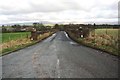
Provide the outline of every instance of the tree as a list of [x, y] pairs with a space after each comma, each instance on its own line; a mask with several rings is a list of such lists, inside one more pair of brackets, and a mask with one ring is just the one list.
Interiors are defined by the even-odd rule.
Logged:
[[40, 24], [39, 24], [38, 28], [39, 26], [39, 30], [44, 31], [47, 29], [42, 23]]
[[45, 27], [42, 23], [33, 23], [33, 27], [36, 28], [37, 31], [45, 31], [46, 28]]
[[2, 32], [7, 32], [7, 30], [5, 26], [3, 24], [2, 26]]
[[14, 31], [21, 31], [21, 26], [18, 24], [14, 24], [16, 25], [12, 25], [12, 28], [14, 28]]
[[54, 27], [55, 29], [59, 29], [59, 25], [57, 24], [55, 24]]

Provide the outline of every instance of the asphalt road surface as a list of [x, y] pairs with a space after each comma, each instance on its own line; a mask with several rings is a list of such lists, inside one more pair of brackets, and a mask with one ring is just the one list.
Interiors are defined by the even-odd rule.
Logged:
[[2, 77], [5, 78], [117, 78], [118, 76], [118, 60], [116, 57], [100, 51], [80, 45], [70, 39], [66, 33], [67, 32], [61, 31], [58, 32], [54, 34], [50, 37], [37, 44], [18, 51], [4, 56], [2, 58]]

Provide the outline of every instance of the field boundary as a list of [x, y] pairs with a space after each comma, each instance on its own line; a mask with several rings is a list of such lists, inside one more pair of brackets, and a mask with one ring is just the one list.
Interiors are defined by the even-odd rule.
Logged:
[[[69, 33], [70, 32], [66, 32], [71, 39], [76, 42], [80, 45], [81, 45], [94, 49], [101, 51], [106, 53], [117, 57], [120, 58], [120, 55], [116, 55], [112, 53], [102, 49], [88, 45], [83, 43], [72, 37]], [[118, 52], [119, 54], [119, 51]]]

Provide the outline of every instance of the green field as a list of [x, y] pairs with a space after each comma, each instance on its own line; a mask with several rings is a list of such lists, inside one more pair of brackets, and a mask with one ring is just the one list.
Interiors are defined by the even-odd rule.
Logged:
[[[95, 29], [95, 34], [97, 34], [95, 39], [96, 47], [97, 47], [104, 50], [112, 53], [116, 55], [120, 55], [118, 53], [118, 42], [119, 44], [118, 39], [119, 33], [119, 29]], [[101, 37], [101, 35], [102, 35], [102, 36]], [[104, 35], [104, 36], [103, 37], [103, 35]]]
[[113, 38], [118, 38], [118, 35], [119, 29], [95, 29], [95, 33], [98, 35], [102, 35], [105, 34], [115, 37]]
[[2, 38], [2, 43], [12, 41], [10, 40], [14, 40], [27, 37], [28, 36], [30, 36], [30, 32], [16, 32], [14, 33], [4, 33], [0, 34], [0, 38]]

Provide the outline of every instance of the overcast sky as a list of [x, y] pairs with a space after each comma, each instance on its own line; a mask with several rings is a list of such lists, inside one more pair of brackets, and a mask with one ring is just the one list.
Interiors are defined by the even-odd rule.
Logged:
[[68, 22], [75, 23], [87, 23], [85, 22], [92, 23], [117, 23], [118, 21], [118, 1], [120, 0], [1, 0], [0, 3], [0, 24], [14, 23], [25, 22], [42, 21], [56, 22], [57, 23], [61, 22], [68, 23]]

